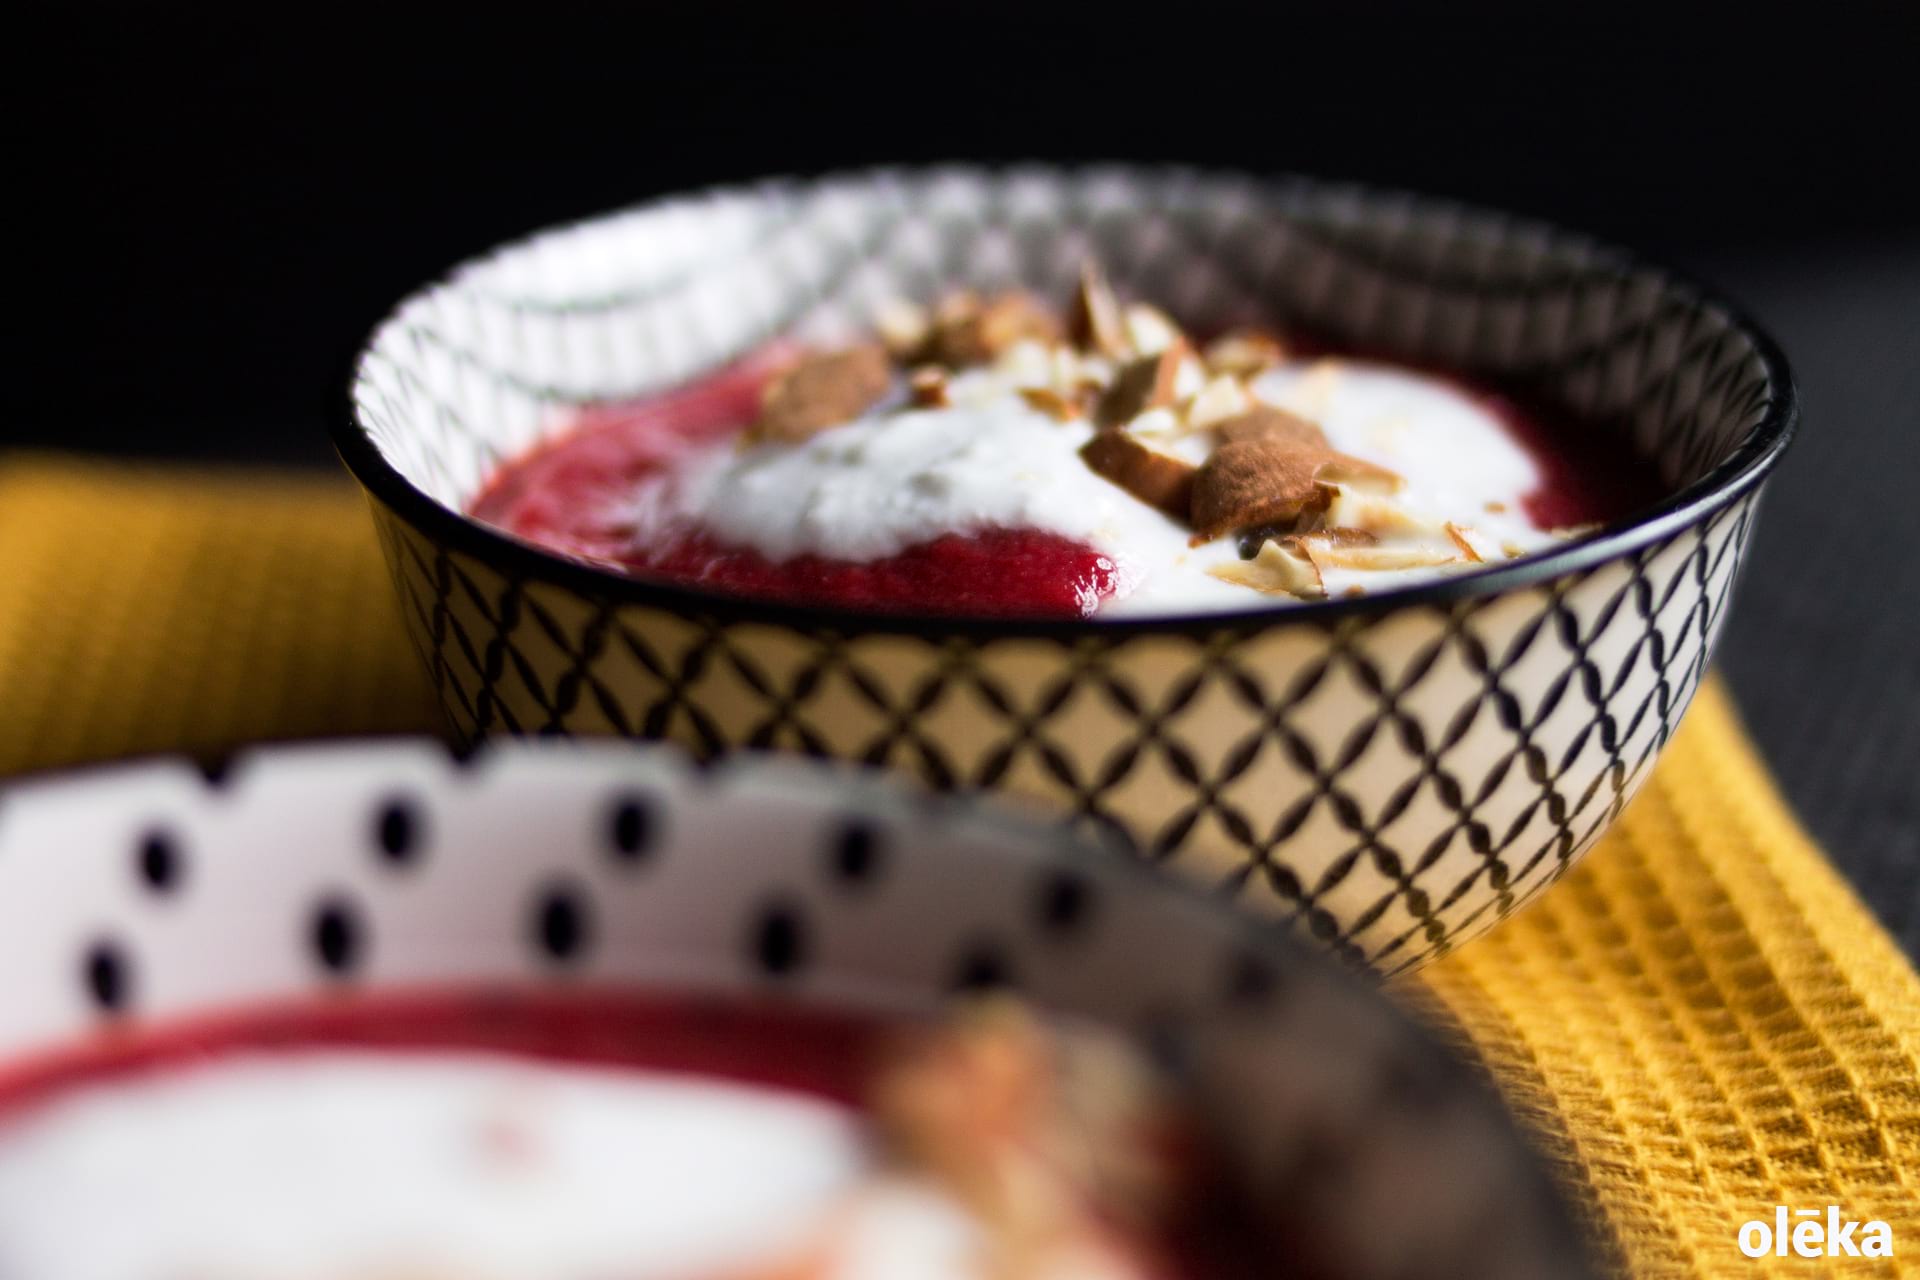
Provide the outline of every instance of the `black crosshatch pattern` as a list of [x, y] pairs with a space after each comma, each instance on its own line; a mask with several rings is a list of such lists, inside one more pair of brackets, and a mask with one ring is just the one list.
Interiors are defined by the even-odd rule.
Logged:
[[[1642, 782], [1702, 676], [1750, 528], [1754, 479], [1780, 447], [1793, 410], [1783, 373], [1730, 316], [1687, 286], [1577, 237], [1441, 202], [1304, 182], [1105, 169], [897, 173], [695, 196], [550, 234], [471, 267], [399, 309], [362, 364], [342, 453], [374, 493], [383, 543], [436, 688], [461, 734], [603, 732], [674, 738], [708, 759], [734, 746], [776, 747], [905, 768], [938, 787], [1005, 789], [1066, 807], [1084, 823], [1290, 919], [1354, 960], [1392, 971], [1410, 967], [1490, 925], [1565, 872]], [[1400, 607], [1332, 604], [1259, 618], [1127, 625], [864, 623], [848, 617], [742, 606], [557, 567], [501, 538], [484, 536], [423, 494], [456, 508], [498, 458], [523, 447], [558, 408], [673, 384], [778, 332], [834, 333], [890, 295], [924, 295], [951, 281], [1064, 291], [1088, 251], [1116, 264], [1122, 282], [1200, 328], [1260, 319], [1532, 386], [1642, 453], [1682, 495], [1630, 546], [1585, 548], [1558, 571], [1522, 569], [1502, 595], [1439, 588]]]

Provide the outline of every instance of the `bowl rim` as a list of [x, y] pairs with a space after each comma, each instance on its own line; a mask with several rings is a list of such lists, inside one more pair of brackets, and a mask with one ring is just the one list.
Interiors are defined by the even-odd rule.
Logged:
[[[607, 606], [650, 606], [679, 614], [845, 634], [892, 634], [923, 637], [1046, 638], [1073, 643], [1156, 635], [1249, 632], [1291, 623], [1328, 629], [1410, 608], [1481, 602], [1638, 553], [1706, 520], [1763, 483], [1797, 435], [1800, 414], [1797, 387], [1784, 351], [1745, 307], [1689, 275], [1613, 243], [1543, 219], [1525, 218], [1492, 207], [1400, 188], [1286, 172], [1262, 174], [1229, 169], [1137, 164], [1024, 162], [1016, 164], [949, 164], [872, 167], [704, 186], [538, 228], [459, 261], [392, 304], [357, 338], [344, 382], [345, 412], [331, 406], [325, 416], [335, 452], [367, 494], [431, 539], [506, 572], [511, 582], [546, 581]], [[1396, 204], [1438, 216], [1498, 220], [1517, 233], [1539, 235], [1589, 254], [1618, 273], [1648, 272], [1705, 306], [1719, 310], [1752, 345], [1775, 394], [1732, 458], [1643, 510], [1565, 545], [1492, 567], [1353, 597], [1224, 611], [1097, 618], [1011, 618], [863, 610], [773, 601], [623, 574], [551, 551], [443, 505], [422, 491], [383, 455], [361, 421], [355, 391], [377, 340], [410, 304], [457, 282], [468, 271], [547, 237], [679, 201], [754, 195], [776, 189], [956, 176], [978, 180], [1021, 173], [1066, 176], [1122, 173], [1157, 180], [1208, 179], [1250, 182], [1267, 191], [1300, 190], [1377, 205]]]

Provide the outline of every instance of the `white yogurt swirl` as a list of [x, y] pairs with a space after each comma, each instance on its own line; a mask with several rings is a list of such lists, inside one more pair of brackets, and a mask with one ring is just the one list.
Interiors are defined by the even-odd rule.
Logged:
[[[1120, 586], [1099, 610], [1108, 617], [1241, 610], [1282, 602], [1207, 572], [1239, 558], [1231, 537], [1191, 547], [1190, 530], [1091, 471], [1077, 454], [1095, 430], [1084, 420], [1061, 422], [1029, 405], [1017, 392], [1018, 380], [1003, 367], [960, 374], [951, 385], [952, 404], [937, 409], [883, 408], [796, 445], [725, 446], [698, 453], [635, 498], [636, 524], [666, 518], [699, 526], [726, 543], [754, 550], [776, 562], [807, 554], [859, 562], [883, 558], [939, 536], [996, 527], [1042, 529], [1087, 544], [1114, 561]], [[1408, 482], [1391, 500], [1415, 522], [1436, 530], [1444, 521], [1470, 527], [1485, 544], [1511, 554], [1550, 545], [1555, 538], [1530, 526], [1521, 501], [1540, 481], [1536, 464], [1493, 411], [1444, 380], [1379, 363], [1326, 359], [1281, 365], [1251, 385], [1257, 398], [1316, 420], [1335, 449], [1391, 468]], [[1396, 570], [1335, 570], [1326, 575], [1327, 594], [1379, 589], [1470, 566], [1465, 564]], [[1199, 463], [1211, 445], [1205, 434], [1169, 436], [1159, 446]], [[1151, 441], [1153, 421], [1134, 424]]]

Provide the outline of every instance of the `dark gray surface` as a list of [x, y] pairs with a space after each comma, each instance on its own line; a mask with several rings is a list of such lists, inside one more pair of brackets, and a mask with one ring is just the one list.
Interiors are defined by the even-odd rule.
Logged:
[[1700, 256], [1691, 266], [1744, 302], [1781, 342], [1799, 377], [1803, 429], [1763, 503], [1755, 541], [1719, 659], [1755, 738], [1799, 816], [1910, 955], [1920, 957], [1920, 611], [1920, 243], [1904, 243]]

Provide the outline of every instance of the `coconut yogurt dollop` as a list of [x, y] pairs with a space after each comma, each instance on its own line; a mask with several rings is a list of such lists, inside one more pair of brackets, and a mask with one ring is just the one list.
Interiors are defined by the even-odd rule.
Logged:
[[[879, 560], [948, 532], [995, 528], [1038, 528], [1091, 545], [1115, 562], [1119, 584], [1099, 612], [1119, 616], [1247, 609], [1274, 601], [1211, 571], [1241, 561], [1239, 544], [1231, 537], [1191, 546], [1192, 529], [1089, 469], [1078, 454], [1099, 429], [1084, 419], [1058, 420], [1020, 396], [1015, 373], [982, 369], [956, 376], [942, 408], [882, 408], [795, 445], [717, 446], [683, 459], [674, 470], [636, 495], [635, 518], [693, 522], [727, 543], [750, 548], [777, 562], [808, 554], [846, 560]], [[1383, 364], [1343, 359], [1285, 362], [1256, 379], [1251, 390], [1260, 400], [1316, 420], [1334, 447], [1404, 476], [1405, 486], [1386, 500], [1427, 543], [1448, 521], [1469, 529], [1493, 556], [1533, 551], [1558, 540], [1527, 520], [1524, 500], [1543, 480], [1537, 464], [1494, 407], [1447, 380]], [[1438, 565], [1384, 570], [1333, 568], [1327, 572], [1326, 593], [1381, 589], [1436, 572]], [[1149, 420], [1133, 430], [1166, 452], [1199, 464], [1212, 446], [1201, 433], [1179, 433], [1170, 413], [1161, 434]], [[1466, 559], [1448, 559], [1451, 570], [1473, 567]]]

